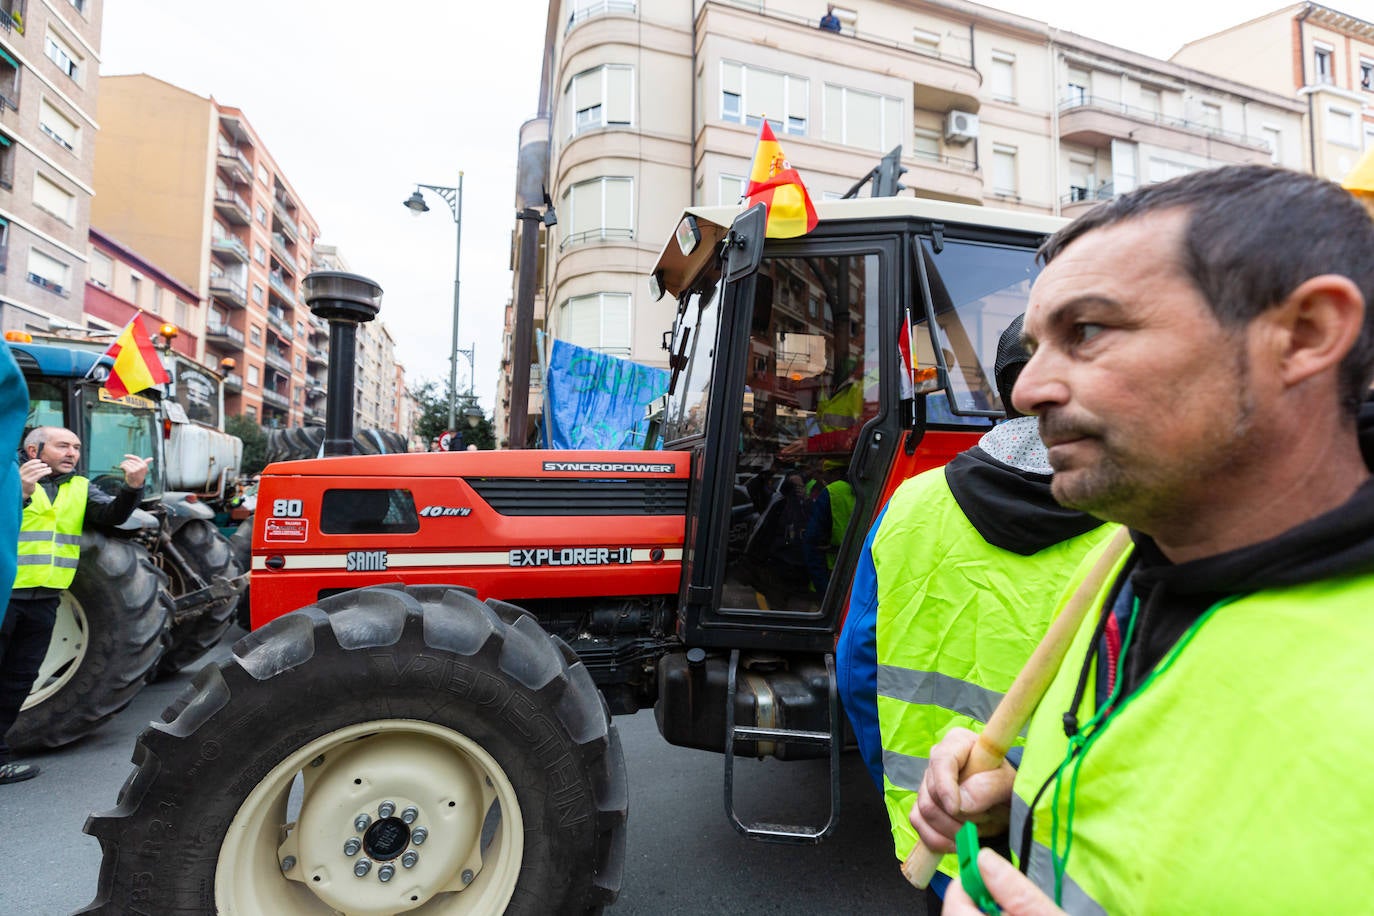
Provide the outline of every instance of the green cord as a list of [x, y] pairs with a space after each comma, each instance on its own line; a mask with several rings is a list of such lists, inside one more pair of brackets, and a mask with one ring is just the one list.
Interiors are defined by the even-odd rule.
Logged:
[[[1119, 673], [1109, 698], [1078, 734], [1070, 738], [1068, 752], [1056, 772], [1051, 814], [1051, 850], [1055, 879], [1055, 902], [1062, 907], [1062, 886], [1072, 844], [1072, 827], [1075, 813], [1078, 778], [1087, 752], [1118, 714], [1171, 667], [1204, 624], [1221, 608], [1243, 597], [1237, 594], [1218, 601], [1199, 617], [1171, 649], [1160, 664], [1142, 681], [1138, 688], [1117, 705], [1124, 679]], [[1064, 831], [1063, 852], [1060, 856], [1059, 811], [1060, 792], [1065, 768], [1071, 768], [1071, 772]], [[1133, 599], [1132, 611], [1119, 658], [1123, 664], [1132, 640], [1139, 609], [1139, 597]]]

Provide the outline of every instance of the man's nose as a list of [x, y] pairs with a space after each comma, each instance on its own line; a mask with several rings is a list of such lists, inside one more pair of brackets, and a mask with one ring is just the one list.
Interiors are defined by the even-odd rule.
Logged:
[[1067, 387], [1054, 367], [1055, 362], [1052, 356], [1042, 349], [1037, 351], [1023, 367], [1012, 392], [1012, 403], [1018, 411], [1026, 415], [1037, 415], [1049, 407], [1064, 403], [1068, 395]]

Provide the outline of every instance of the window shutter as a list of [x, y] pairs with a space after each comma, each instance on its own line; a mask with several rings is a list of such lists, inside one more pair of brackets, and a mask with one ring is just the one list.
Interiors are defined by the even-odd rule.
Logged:
[[608, 124], [632, 124], [632, 99], [633, 69], [628, 67], [606, 67], [605, 120]]
[[633, 230], [634, 225], [632, 208], [633, 180], [628, 178], [606, 178], [605, 183], [605, 206], [604, 229]]

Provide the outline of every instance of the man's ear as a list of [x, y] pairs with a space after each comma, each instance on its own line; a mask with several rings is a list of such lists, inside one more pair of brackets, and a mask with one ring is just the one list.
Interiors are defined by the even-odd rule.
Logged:
[[1325, 274], [1310, 279], [1301, 284], [1281, 303], [1265, 315], [1271, 322], [1275, 337], [1278, 379], [1286, 385], [1296, 385], [1327, 371], [1335, 371], [1357, 340], [1363, 326], [1366, 304], [1360, 290], [1349, 278], [1334, 274]]

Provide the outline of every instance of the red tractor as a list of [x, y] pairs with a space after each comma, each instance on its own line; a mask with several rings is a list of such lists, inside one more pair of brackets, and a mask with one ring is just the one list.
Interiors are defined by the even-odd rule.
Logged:
[[[847, 728], [836, 697], [833, 653], [856, 561], [870, 521], [899, 482], [970, 447], [1001, 413], [991, 371], [999, 334], [1025, 308], [1039, 244], [1059, 220], [906, 197], [821, 202], [819, 228], [803, 238], [765, 241], [763, 209], [689, 209], [660, 258], [650, 283], [679, 300], [670, 345], [671, 389], [653, 408], [655, 450], [620, 452], [520, 451], [331, 457], [274, 464], [262, 475], [253, 537], [251, 633], [142, 736], [118, 808], [87, 823], [105, 851], [95, 911], [276, 913], [587, 912], [614, 902], [623, 871], [627, 786], [613, 715], [651, 707], [667, 742], [724, 754], [726, 807], [737, 830], [768, 841], [819, 842], [835, 823], [808, 825], [745, 823], [734, 813], [732, 774], [735, 757], [829, 758], [833, 777]], [[340, 333], [377, 310], [334, 274], [310, 302]], [[351, 440], [351, 405], [331, 406], [325, 454]]]

